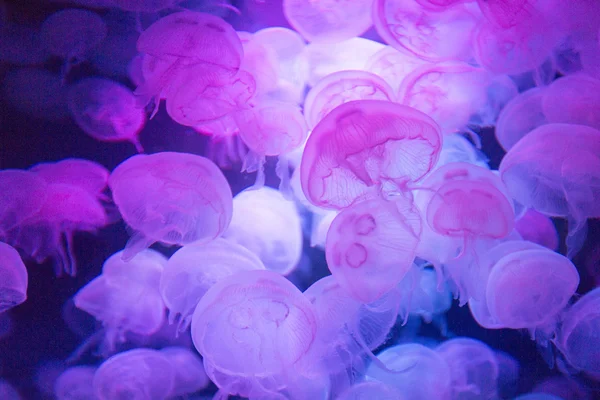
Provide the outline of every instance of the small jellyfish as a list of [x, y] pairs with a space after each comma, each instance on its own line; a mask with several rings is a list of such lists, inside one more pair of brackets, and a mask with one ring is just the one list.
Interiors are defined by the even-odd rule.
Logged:
[[439, 158], [434, 170], [436, 170], [445, 165], [452, 162], [465, 162], [485, 168], [489, 168], [485, 154], [474, 147], [469, 140], [462, 135], [458, 134], [449, 134], [444, 136], [442, 148]]
[[404, 189], [407, 184], [420, 180], [437, 162], [442, 142], [440, 128], [431, 118], [421, 112], [410, 107], [380, 100], [359, 100], [345, 103], [337, 107], [317, 124], [308, 138], [300, 166], [302, 189], [308, 200], [313, 204], [324, 208], [339, 209], [349, 206], [358, 199], [372, 195], [373, 191], [393, 192]]
[[184, 347], [167, 347], [160, 350], [161, 353], [167, 357], [173, 366], [175, 374], [174, 386], [170, 396], [183, 396], [203, 390], [211, 383], [204, 369], [201, 358], [194, 351]]
[[58, 378], [55, 383], [54, 394], [57, 400], [89, 400], [95, 398], [93, 386], [93, 381], [96, 370], [96, 367], [88, 366], [74, 366], [76, 367], [67, 368]]
[[41, 40], [52, 55], [63, 58], [65, 62], [62, 73], [63, 79], [67, 76], [71, 68], [85, 60], [87, 53], [101, 43], [107, 35], [107, 27], [101, 17], [94, 12], [80, 9], [65, 9], [54, 13], [46, 19], [42, 25], [41, 32]]
[[371, 12], [372, 0], [333, 1], [293, 0], [283, 0], [283, 9], [287, 22], [309, 42], [326, 43], [336, 43], [362, 35], [372, 25]]
[[98, 367], [93, 380], [94, 393], [98, 400], [131, 399], [164, 400], [170, 396], [174, 387], [176, 374], [173, 366], [166, 355], [156, 350], [141, 348], [127, 351], [117, 354], [106, 360]]
[[436, 351], [450, 367], [452, 384], [452, 399], [465, 400], [471, 399], [475, 400], [494, 399], [498, 399], [497, 386], [497, 381], [499, 373], [498, 363], [494, 351], [481, 341], [469, 338], [455, 338], [444, 342], [435, 349]]
[[138, 137], [139, 132], [143, 129], [146, 121], [146, 115], [143, 109], [138, 107], [133, 93], [126, 87], [114, 81], [103, 78], [85, 78], [70, 87], [68, 105], [72, 116], [79, 127], [88, 135], [100, 141], [110, 142], [129, 141], [135, 146], [138, 152], [144, 152]]
[[186, 153], [163, 152], [150, 155], [136, 155], [122, 162], [110, 175], [109, 182], [114, 201], [127, 224], [134, 232], [127, 244], [123, 254], [126, 260], [156, 242], [172, 245], [184, 245], [198, 240], [209, 241], [221, 235], [226, 229], [231, 219], [232, 211], [232, 196], [231, 189], [224, 175], [213, 162], [203, 157]]
[[328, 232], [326, 243], [326, 258], [329, 269], [343, 288], [355, 298], [366, 303], [375, 301], [398, 284], [411, 267], [415, 257], [415, 252], [420, 239], [421, 227], [420, 215], [408, 200], [388, 201], [377, 197], [354, 204], [342, 210], [334, 219]]
[[310, 349], [315, 339], [317, 327], [312, 305], [294, 285], [281, 275], [271, 271], [243, 271], [218, 282], [212, 286], [200, 301], [193, 315], [191, 332], [194, 345], [203, 357], [208, 376], [225, 393], [258, 398], [277, 391], [296, 375], [303, 373], [297, 367]]
[[464, 5], [460, 4], [440, 10], [433, 10], [422, 7], [416, 0], [373, 0], [373, 21], [378, 33], [386, 43], [401, 51], [409, 52], [425, 60], [434, 61], [463, 60], [467, 61], [471, 55], [471, 35], [479, 19], [479, 15]]
[[[183, 331], [189, 327], [192, 315], [198, 303], [204, 295], [215, 283], [240, 271], [265, 269], [264, 265], [255, 253], [240, 245], [228, 240], [219, 238], [207, 243], [194, 243], [184, 246], [173, 254], [167, 263], [160, 282], [160, 291], [163, 299], [169, 311], [169, 323], [178, 322], [178, 330]], [[265, 222], [261, 220], [257, 226]]]
[[559, 240], [558, 233], [554, 224], [550, 218], [532, 209], [528, 209], [525, 214], [515, 221], [515, 229], [521, 236], [525, 240], [539, 244], [549, 249], [554, 251], [558, 250]]
[[26, 301], [27, 295], [28, 277], [27, 270], [18, 252], [12, 247], [6, 243], [0, 242], [0, 314]]

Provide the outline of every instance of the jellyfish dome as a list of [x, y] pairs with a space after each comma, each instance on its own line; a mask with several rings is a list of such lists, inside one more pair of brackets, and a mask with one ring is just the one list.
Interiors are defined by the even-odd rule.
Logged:
[[27, 295], [28, 277], [27, 270], [17, 251], [11, 246], [0, 241], [0, 314], [26, 301]]
[[184, 347], [167, 347], [160, 350], [161, 353], [166, 356], [174, 367], [175, 375], [173, 390], [170, 396], [183, 396], [200, 391], [207, 387], [210, 383], [203, 366], [201, 358], [194, 351]]
[[110, 175], [109, 182], [114, 201], [128, 226], [135, 232], [129, 240], [123, 255], [127, 259], [156, 242], [172, 245], [184, 245], [198, 240], [209, 241], [221, 235], [230, 223], [232, 212], [232, 198], [231, 189], [221, 170], [211, 161], [201, 156], [185, 153], [162, 152], [150, 155], [136, 155], [122, 162]]
[[57, 400], [78, 400], [93, 399], [94, 397], [93, 381], [96, 370], [96, 368], [91, 366], [76, 366], [74, 367], [68, 368], [60, 375], [56, 381], [54, 391]]

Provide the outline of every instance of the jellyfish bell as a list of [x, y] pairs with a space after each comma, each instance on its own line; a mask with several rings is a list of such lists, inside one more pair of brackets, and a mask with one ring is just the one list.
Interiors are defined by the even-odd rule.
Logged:
[[94, 375], [96, 371], [96, 367], [88, 366], [74, 366], [76, 367], [71, 367], [62, 372], [55, 383], [54, 390], [54, 394], [58, 400], [79, 400], [94, 398], [93, 383]]
[[0, 314], [24, 302], [27, 298], [28, 274], [25, 266], [18, 252], [11, 246], [0, 241]]

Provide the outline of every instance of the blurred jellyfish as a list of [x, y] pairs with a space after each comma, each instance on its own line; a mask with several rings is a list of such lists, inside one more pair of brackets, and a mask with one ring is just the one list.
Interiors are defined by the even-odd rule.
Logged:
[[521, 236], [525, 240], [536, 243], [555, 251], [558, 249], [559, 243], [558, 233], [554, 224], [550, 218], [532, 209], [528, 209], [520, 218], [515, 221], [515, 229]]
[[203, 390], [211, 383], [204, 369], [201, 358], [194, 351], [184, 347], [167, 347], [159, 350], [172, 364], [175, 374], [173, 389], [169, 396], [185, 396]]
[[54, 393], [57, 400], [89, 400], [95, 398], [93, 386], [93, 381], [96, 368], [91, 366], [75, 366], [67, 369], [58, 377], [55, 383]]
[[285, 275], [291, 273], [297, 265], [301, 257], [303, 244], [301, 223], [299, 215], [294, 203], [285, 199], [280, 192], [269, 187], [262, 187], [261, 189], [244, 191], [235, 196], [233, 200], [233, 216], [229, 227], [222, 236], [229, 240], [239, 244], [258, 256], [267, 269]]
[[536, 384], [531, 391], [534, 393], [544, 393], [553, 395], [565, 400], [591, 400], [593, 395], [588, 387], [587, 388], [574, 377], [564, 376], [552, 376]]
[[162, 152], [150, 155], [136, 155], [122, 162], [110, 175], [109, 182], [114, 201], [125, 221], [134, 232], [127, 244], [123, 256], [128, 259], [157, 241], [169, 245], [184, 245], [198, 240], [209, 241], [221, 235], [226, 229], [231, 219], [232, 209], [232, 198], [231, 189], [223, 174], [213, 162], [201, 156], [185, 153]]
[[420, 315], [426, 323], [434, 321], [440, 326], [443, 334], [445, 330], [445, 321], [440, 320], [440, 316], [447, 312], [450, 308], [452, 304], [452, 295], [446, 284], [440, 286], [437, 280], [435, 271], [433, 269], [420, 267], [413, 265], [409, 271], [398, 285], [398, 288], [402, 294], [402, 298], [399, 315], [405, 322], [409, 315]]
[[0, 241], [0, 314], [24, 302], [27, 297], [28, 275], [24, 264], [18, 252], [11, 246]]
[[336, 400], [368, 400], [372, 399], [385, 400], [400, 400], [404, 399], [401, 393], [392, 387], [382, 382], [373, 381], [369, 382], [362, 382], [352, 386], [343, 392]]

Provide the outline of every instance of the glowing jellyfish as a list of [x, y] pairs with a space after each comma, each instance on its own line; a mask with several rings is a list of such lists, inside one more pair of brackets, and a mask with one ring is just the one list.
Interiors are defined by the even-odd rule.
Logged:
[[551, 250], [556, 251], [559, 245], [559, 240], [558, 233], [551, 219], [548, 217], [532, 209], [528, 209], [525, 214], [515, 221], [515, 230], [522, 236], [523, 240], [530, 241], [541, 245]]
[[214, 163], [203, 157], [186, 153], [163, 152], [150, 155], [136, 155], [124, 161], [113, 171], [109, 179], [114, 201], [122, 215], [124, 220], [134, 231], [125, 248], [124, 257], [128, 259], [155, 242], [183, 245], [199, 240], [208, 241], [220, 236], [228, 226], [232, 216], [232, 198], [231, 189], [224, 175]]
[[194, 351], [184, 347], [167, 347], [160, 350], [163, 355], [167, 357], [173, 366], [175, 376], [173, 390], [169, 396], [183, 396], [203, 390], [211, 383], [204, 369], [201, 358]]
[[300, 260], [303, 246], [301, 221], [294, 203], [285, 199], [279, 191], [268, 187], [262, 187], [261, 189], [244, 191], [235, 196], [233, 200], [233, 216], [228, 229], [223, 235], [227, 239], [239, 244], [258, 256], [266, 268], [284, 275], [291, 273], [295, 268]]
[[378, 365], [371, 365], [366, 372], [367, 381], [380, 381], [394, 387], [407, 398], [418, 400], [428, 400], [432, 399], [449, 400], [452, 392], [451, 381], [451, 370], [447, 363], [436, 351], [417, 343], [409, 343], [390, 347], [378, 354], [377, 358], [390, 369], [398, 372], [392, 373], [378, 369]]
[[541, 105], [544, 113], [549, 123], [562, 123], [586, 125], [600, 130], [600, 80], [581, 74], [558, 78], [543, 91]]
[[426, 60], [435, 61], [460, 60], [468, 60], [471, 55], [471, 35], [479, 19], [478, 14], [464, 5], [459, 5], [439, 10], [433, 10], [422, 7], [416, 0], [373, 0], [373, 19], [376, 29], [386, 43], [401, 51], [406, 51]]
[[340, 212], [333, 221], [327, 235], [326, 246], [326, 255], [328, 267], [343, 288], [347, 290], [355, 298], [366, 303], [373, 302], [397, 285], [411, 267], [419, 241], [421, 229], [421, 222], [419, 214], [407, 200], [391, 201], [375, 198], [369, 200], [358, 202]]
[[107, 34], [107, 29], [106, 25], [100, 16], [93, 12], [80, 9], [67, 9], [56, 12], [49, 17], [42, 23], [41, 33], [41, 39], [51, 54], [62, 58], [67, 61], [63, 69], [63, 78], [67, 75], [72, 66], [84, 61], [88, 52], [100, 44], [105, 38]]
[[562, 353], [569, 364], [577, 370], [593, 374], [600, 374], [600, 351], [598, 333], [600, 329], [600, 288], [597, 288], [583, 295], [574, 305], [567, 309], [563, 317], [563, 323], [559, 330], [558, 335], [557, 346]]
[[493, 399], [497, 398], [497, 382], [499, 371], [496, 355], [487, 345], [480, 341], [469, 338], [455, 338], [444, 342], [436, 348], [436, 351], [450, 367], [452, 384], [452, 398], [464, 400], [471, 399]]
[[296, 368], [315, 340], [317, 325], [312, 305], [294, 285], [279, 274], [269, 271], [248, 271], [238, 273], [217, 283], [209, 289], [198, 305], [193, 315], [191, 332], [194, 344], [204, 359], [205, 367], [210, 378], [223, 392], [249, 397], [263, 395], [277, 391], [285, 382], [301, 372]]
[[503, 158], [499, 168], [500, 174], [512, 197], [519, 203], [548, 216], [567, 217], [569, 221], [569, 233], [567, 237], [568, 257], [574, 256], [582, 246], [587, 232], [587, 218], [600, 217], [600, 203], [594, 200], [600, 198], [600, 186], [596, 183], [600, 166], [600, 131], [587, 126], [563, 124], [547, 124], [535, 129], [518, 142]]
[[244, 247], [233, 242], [220, 238], [208, 243], [197, 244], [193, 243], [182, 247], [171, 256], [161, 277], [160, 290], [163, 299], [169, 311], [169, 323], [178, 322], [178, 329], [183, 332], [191, 322], [192, 313], [203, 296], [215, 283], [240, 271], [264, 269], [264, 266], [258, 256]]
[[91, 366], [76, 366], [67, 369], [59, 376], [55, 383], [54, 392], [57, 400], [80, 400], [93, 399], [94, 397], [93, 381], [96, 370], [96, 368]]
[[374, 74], [364, 71], [345, 70], [328, 75], [319, 81], [307, 94], [304, 104], [304, 112], [308, 125], [311, 129], [331, 111], [341, 104], [355, 100], [372, 100], [395, 101], [395, 94], [390, 86], [381, 78]]
[[148, 349], [133, 349], [115, 355], [103, 362], [97, 370], [93, 380], [94, 393], [98, 400], [111, 400], [119, 398], [126, 398], [156, 400], [166, 399], [171, 395], [175, 381], [175, 373], [174, 368], [167, 356], [156, 350]]
[[336, 43], [362, 35], [372, 25], [371, 14], [371, 8], [372, 0], [334, 1], [288, 0], [283, 0], [283, 8], [286, 19], [294, 29], [310, 42], [329, 43]]
[[109, 172], [105, 167], [93, 161], [83, 159], [69, 158], [51, 163], [39, 163], [30, 168], [30, 171], [43, 178], [47, 182], [53, 184], [62, 184], [73, 185], [88, 191], [91, 195], [98, 196], [102, 199], [102, 194], [107, 188]]
[[373, 100], [361, 100], [345, 103], [337, 107], [318, 123], [308, 138], [300, 167], [302, 188], [306, 197], [312, 204], [326, 208], [340, 209], [348, 206], [358, 199], [366, 197], [374, 191], [394, 191], [420, 179], [436, 164], [441, 148], [441, 133], [437, 124], [428, 116], [412, 108], [389, 102]]
[[498, 365], [498, 377], [497, 381], [498, 387], [498, 395], [502, 398], [513, 398], [517, 391], [520, 371], [520, 364], [517, 359], [509, 354], [502, 351], [495, 351], [495, 354]]
[[101, 141], [111, 142], [128, 141], [134, 144], [138, 152], [144, 152], [137, 136], [146, 123], [146, 115], [143, 109], [138, 107], [133, 93], [126, 87], [112, 80], [101, 78], [87, 78], [78, 82], [70, 88], [68, 105], [71, 113], [77, 124], [85, 133], [94, 138]]
[[27, 297], [28, 275], [25, 266], [18, 253], [15, 249], [6, 243], [0, 242], [0, 314], [24, 302]]
[[542, 108], [542, 104], [543, 94], [545, 89], [539, 88], [533, 88], [521, 93], [508, 102], [499, 114], [495, 132], [496, 138], [501, 146], [508, 151], [523, 137], [534, 129], [549, 122]]
[[381, 382], [373, 381], [369, 382], [362, 382], [354, 385], [342, 392], [336, 400], [368, 400], [372, 399], [387, 400], [400, 400], [404, 399], [401, 393], [396, 390], [392, 387]]
[[494, 265], [489, 275], [486, 292], [486, 298], [487, 306], [491, 315], [504, 326], [515, 329], [527, 328], [540, 326], [552, 320], [564, 308], [579, 284], [579, 275], [574, 265], [565, 257], [546, 249], [533, 249], [514, 252], [503, 257]]

